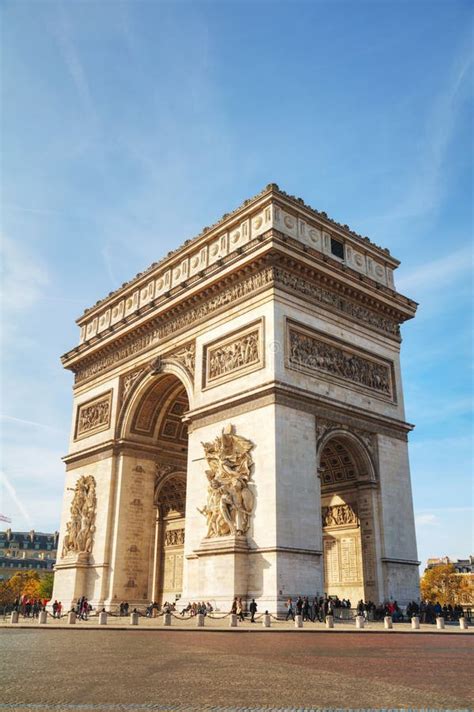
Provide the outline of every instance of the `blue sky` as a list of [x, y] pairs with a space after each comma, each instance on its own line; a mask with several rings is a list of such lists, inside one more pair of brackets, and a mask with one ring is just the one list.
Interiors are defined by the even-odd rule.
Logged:
[[2, 495], [0, 510], [11, 517], [14, 529], [52, 530], [58, 527], [70, 420], [72, 375], [62, 370], [59, 357], [79, 340], [75, 319], [89, 306], [272, 181], [385, 247], [403, 262], [395, 276], [398, 289], [421, 303], [417, 318], [403, 327], [403, 367], [407, 420], [418, 425], [409, 441], [420, 559], [435, 555], [467, 556], [473, 549], [472, 428], [472, 379], [473, 5], [468, 1], [234, 2], [184, 2], [3, 0], [0, 7], [2, 29], [1, 82], [2, 104], [2, 400]]

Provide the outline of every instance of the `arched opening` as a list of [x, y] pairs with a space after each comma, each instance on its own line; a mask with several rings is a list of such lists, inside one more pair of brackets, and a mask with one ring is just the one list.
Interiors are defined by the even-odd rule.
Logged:
[[183, 580], [183, 571], [185, 524], [186, 486], [186, 474], [180, 472], [172, 473], [161, 478], [157, 472], [157, 485], [155, 489], [156, 524], [157, 550], [157, 557], [154, 563], [154, 599], [162, 604], [167, 601], [172, 602], [181, 596]]
[[323, 546], [324, 590], [328, 595], [350, 600], [352, 605], [356, 605], [358, 600], [375, 600], [377, 596], [374, 527], [374, 499], [373, 495], [376, 484], [371, 462], [363, 448], [356, 440], [346, 435], [334, 434], [321, 445], [319, 460], [319, 474], [321, 482], [321, 503]]
[[187, 425], [183, 417], [189, 409], [189, 401], [185, 384], [177, 374], [161, 368], [158, 374], [147, 372], [137, 382], [124, 407], [121, 436], [129, 442], [139, 443], [144, 455], [150, 464], [154, 479], [153, 489], [150, 493], [147, 520], [145, 527], [150, 533], [150, 549], [146, 565], [148, 572], [148, 599], [162, 604], [166, 601], [173, 602], [181, 596], [183, 582], [184, 540], [186, 505], [186, 489], [188, 442]]

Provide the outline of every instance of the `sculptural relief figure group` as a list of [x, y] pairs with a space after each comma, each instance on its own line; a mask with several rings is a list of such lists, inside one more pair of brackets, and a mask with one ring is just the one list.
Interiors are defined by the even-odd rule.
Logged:
[[109, 423], [110, 411], [110, 400], [107, 398], [89, 406], [80, 408], [78, 427], [78, 434], [80, 434]]
[[66, 533], [63, 541], [62, 556], [64, 557], [73, 553], [91, 553], [93, 544], [93, 538], [95, 530], [94, 524], [96, 512], [96, 488], [94, 476], [82, 476], [78, 480], [74, 489], [74, 494], [70, 510], [70, 519], [66, 526]]
[[337, 376], [347, 379], [391, 396], [391, 383], [388, 367], [369, 360], [330, 345], [311, 336], [303, 334], [297, 331], [290, 330], [290, 361], [293, 366], [308, 367], [312, 369], [320, 369]]
[[232, 426], [228, 425], [223, 430], [221, 436], [216, 438], [212, 443], [203, 443], [206, 458], [209, 468], [206, 472], [208, 480], [208, 491], [207, 502], [204, 508], [198, 510], [206, 517], [208, 530], [206, 537], [210, 538], [233, 534], [238, 535], [244, 535], [249, 528], [250, 518], [254, 504], [254, 496], [249, 487], [253, 462], [250, 452], [254, 444], [244, 438], [234, 434]]
[[210, 379], [214, 379], [240, 368], [253, 363], [259, 360], [259, 334], [257, 330], [232, 342], [209, 351], [209, 359], [208, 374]]
[[357, 514], [349, 504], [345, 504], [341, 505], [336, 505], [323, 508], [322, 515], [322, 527], [337, 526], [341, 526], [351, 524], [358, 524], [359, 522]]

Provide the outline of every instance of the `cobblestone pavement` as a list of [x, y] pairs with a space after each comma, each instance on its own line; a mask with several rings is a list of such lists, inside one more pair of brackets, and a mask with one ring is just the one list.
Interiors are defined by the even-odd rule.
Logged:
[[275, 631], [270, 635], [240, 635], [233, 632], [182, 631], [133, 629], [117, 630], [56, 629], [43, 627], [17, 628], [13, 626], [0, 630], [0, 710], [174, 710], [185, 712], [192, 710], [219, 712], [312, 709], [470, 709], [474, 701], [471, 671], [473, 637], [469, 635], [443, 635], [342, 632], [335, 635], [330, 631], [314, 635], [296, 632], [291, 635]]

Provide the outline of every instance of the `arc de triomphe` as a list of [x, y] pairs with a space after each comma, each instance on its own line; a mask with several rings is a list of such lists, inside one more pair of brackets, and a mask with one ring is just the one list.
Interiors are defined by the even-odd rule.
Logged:
[[378, 602], [392, 597], [403, 603], [418, 596], [418, 566], [406, 435], [413, 428], [405, 421], [400, 365], [400, 323], [415, 316], [416, 303], [394, 290], [393, 272], [399, 263], [388, 252], [272, 185], [89, 309], [79, 318], [80, 344], [63, 356], [63, 365], [75, 373], [73, 414], [54, 593], [66, 606], [83, 594], [96, 606], [115, 606], [124, 599], [135, 605], [151, 601], [206, 600], [226, 610], [234, 596], [255, 597], [261, 610], [280, 611], [287, 596], [329, 594]]

